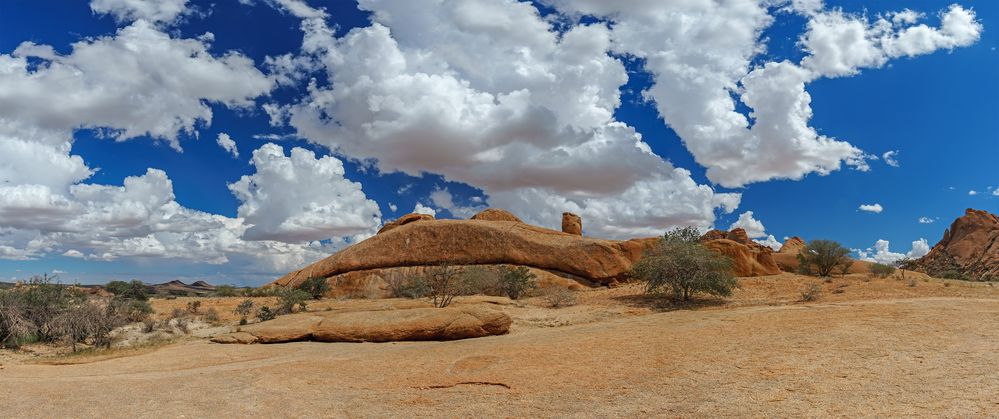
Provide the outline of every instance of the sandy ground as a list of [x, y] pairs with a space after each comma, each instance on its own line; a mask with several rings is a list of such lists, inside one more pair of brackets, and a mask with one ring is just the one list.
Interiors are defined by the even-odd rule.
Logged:
[[[0, 415], [7, 417], [226, 417], [251, 415], [289, 417], [437, 417], [782, 416], [928, 416], [969, 417], [996, 416], [999, 407], [999, 290], [988, 285], [920, 278], [912, 287], [909, 281], [852, 276], [821, 284], [823, 292], [817, 302], [799, 303], [801, 289], [816, 280], [786, 275], [742, 280], [743, 287], [727, 302], [706, 302], [684, 309], [651, 305], [634, 286], [582, 293], [578, 306], [561, 309], [542, 308], [539, 300], [465, 299], [464, 304], [490, 304], [513, 315], [515, 322], [510, 335], [461, 341], [381, 344], [299, 343], [272, 345], [218, 345], [194, 339], [74, 365], [46, 365], [22, 358], [0, 358]], [[326, 301], [311, 305], [318, 309], [390, 308], [401, 301]]]

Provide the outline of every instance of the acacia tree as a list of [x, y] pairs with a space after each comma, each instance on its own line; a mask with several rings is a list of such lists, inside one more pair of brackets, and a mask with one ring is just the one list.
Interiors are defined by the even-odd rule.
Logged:
[[905, 278], [905, 272], [907, 269], [910, 270], [915, 266], [916, 260], [908, 257], [904, 257], [894, 262], [895, 267], [899, 269], [901, 273], [901, 279], [904, 280]]
[[633, 276], [646, 282], [646, 290], [647, 294], [666, 296], [676, 301], [688, 301], [694, 293], [703, 293], [718, 296], [729, 296], [738, 284], [732, 273], [730, 259], [703, 246], [699, 241], [700, 235], [698, 231], [690, 226], [673, 230], [666, 233], [655, 247], [649, 251], [633, 267]]
[[818, 276], [825, 277], [829, 276], [837, 266], [842, 266], [851, 260], [848, 256], [850, 251], [835, 241], [827, 240], [812, 240], [801, 250], [797, 256], [799, 263], [799, 272], [808, 275], [814, 274]]

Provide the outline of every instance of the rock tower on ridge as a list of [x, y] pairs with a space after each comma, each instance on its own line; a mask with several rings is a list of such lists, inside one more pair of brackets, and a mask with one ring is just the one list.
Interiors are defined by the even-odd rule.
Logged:
[[567, 212], [563, 212], [562, 217], [562, 225], [561, 230], [565, 233], [582, 236], [582, 225], [581, 218], [577, 215], [573, 213]]

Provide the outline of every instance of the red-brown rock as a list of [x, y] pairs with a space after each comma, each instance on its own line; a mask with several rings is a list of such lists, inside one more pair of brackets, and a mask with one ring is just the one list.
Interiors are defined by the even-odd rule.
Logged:
[[564, 233], [582, 236], [582, 223], [581, 219], [578, 215], [568, 212], [564, 212], [562, 215], [562, 223], [561, 228]]
[[613, 284], [627, 279], [631, 267], [659, 238], [637, 239], [622, 241], [593, 239], [564, 233], [513, 221], [451, 220], [438, 220], [431, 222], [410, 222], [388, 230], [347, 248], [327, 258], [279, 278], [272, 284], [283, 286], [296, 286], [310, 277], [332, 277], [350, 272], [385, 268], [434, 265], [444, 262], [456, 265], [503, 264], [519, 265], [572, 275], [601, 284]]
[[964, 215], [956, 219], [944, 233], [942, 240], [935, 245], [927, 255], [916, 262], [917, 269], [932, 275], [948, 271], [955, 271], [970, 279], [999, 279], [999, 217], [986, 211], [968, 208]]
[[507, 221], [522, 222], [520, 219], [508, 211], [496, 208], [488, 208], [470, 217], [472, 220], [493, 221]]
[[767, 247], [763, 246], [756, 248], [728, 239], [716, 239], [703, 242], [704, 246], [730, 258], [732, 262], [733, 271], [736, 276], [744, 277], [751, 276], [774, 275], [780, 273], [780, 269], [772, 257], [772, 250]]
[[454, 340], [506, 334], [513, 320], [506, 314], [486, 307], [466, 306], [442, 308], [415, 308], [394, 310], [302, 313], [281, 316], [276, 319], [243, 327], [237, 332], [214, 337], [212, 341], [218, 343], [277, 343], [307, 340], [323, 342], [374, 342], [446, 340]]
[[387, 223], [379, 230], [377, 234], [380, 234], [401, 226], [420, 221], [431, 221], [436, 220], [434, 216], [428, 214], [414, 213], [409, 213], [391, 222]]
[[794, 236], [795, 237], [788, 238], [783, 244], [778, 253], [782, 254], [786, 254], [797, 255], [801, 250], [805, 248], [806, 244], [800, 237]]

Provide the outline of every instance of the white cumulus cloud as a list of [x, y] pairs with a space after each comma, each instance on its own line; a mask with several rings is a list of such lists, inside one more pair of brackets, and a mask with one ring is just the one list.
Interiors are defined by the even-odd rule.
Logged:
[[918, 219], [918, 222], [921, 224], [929, 224], [934, 222], [935, 220], [932, 218], [923, 216]]
[[237, 146], [234, 140], [226, 133], [219, 133], [217, 140], [217, 144], [222, 148], [233, 156], [233, 157], [238, 158], [239, 154]]
[[897, 159], [898, 150], [891, 150], [893, 151], [888, 151], [882, 154], [882, 158], [886, 164], [892, 167], [901, 167]]
[[311, 151], [296, 147], [291, 150], [290, 156], [286, 156], [282, 147], [269, 142], [253, 152], [252, 163], [257, 171], [253, 174], [241, 177], [239, 181], [229, 185], [230, 189], [242, 203], [238, 209], [238, 215], [250, 225], [244, 236], [247, 240], [274, 240], [292, 243], [338, 237], [371, 234], [381, 222], [379, 206], [364, 194], [360, 184], [344, 178], [345, 171], [341, 161], [331, 156], [318, 157]]
[[877, 203], [873, 203], [875, 204], [864, 204], [860, 205], [858, 209], [862, 211], [874, 213], [880, 213], [883, 211], [883, 207], [879, 204]]
[[99, 14], [112, 14], [120, 23], [142, 19], [151, 22], [163, 22], [168, 23], [172, 22], [185, 13], [187, 0], [91, 0], [90, 7], [93, 12]]
[[860, 260], [885, 264], [891, 264], [904, 258], [916, 259], [926, 255], [930, 251], [930, 247], [926, 239], [920, 238], [919, 240], [913, 241], [911, 250], [905, 253], [898, 253], [890, 251], [890, 242], [884, 239], [877, 240], [873, 248], [869, 248], [865, 250], [854, 250], [858, 253]]

